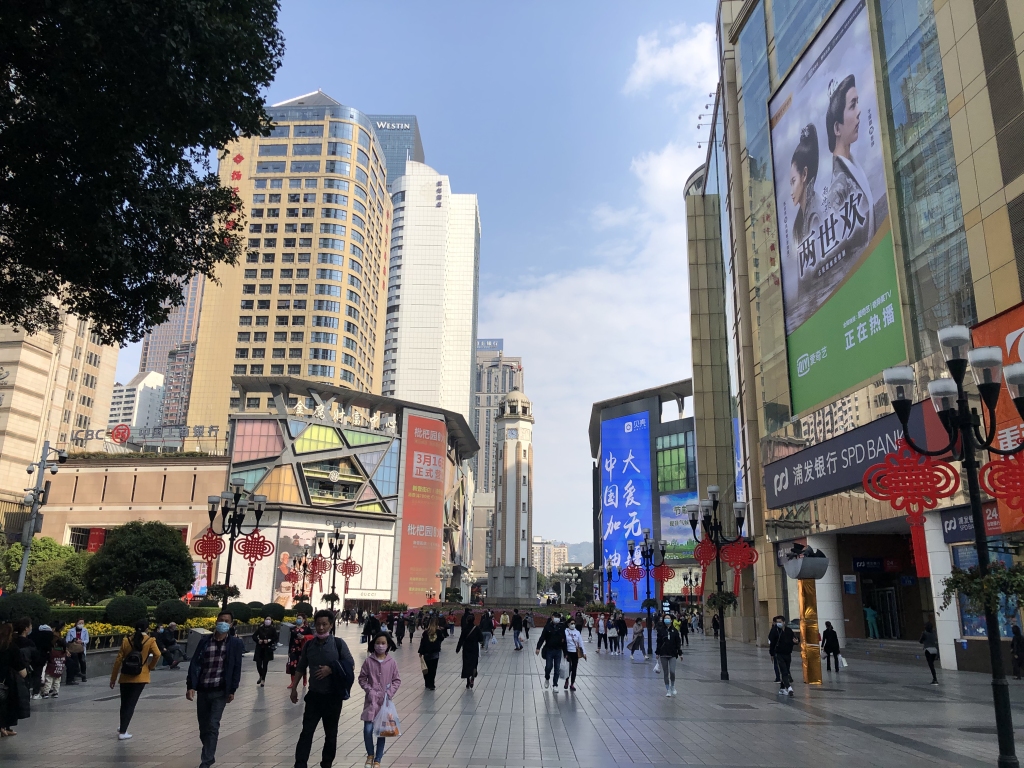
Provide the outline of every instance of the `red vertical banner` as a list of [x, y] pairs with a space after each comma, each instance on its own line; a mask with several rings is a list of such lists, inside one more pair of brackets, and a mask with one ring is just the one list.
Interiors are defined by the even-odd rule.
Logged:
[[442, 560], [445, 472], [447, 437], [445, 421], [409, 415], [404, 440], [404, 486], [401, 525], [401, 542], [399, 554], [398, 601], [413, 606], [424, 605], [427, 600], [426, 592], [432, 588], [436, 591], [440, 586], [436, 575]]
[[102, 528], [90, 528], [89, 537], [87, 545], [87, 552], [94, 553], [100, 549], [105, 541], [106, 533], [106, 529]]

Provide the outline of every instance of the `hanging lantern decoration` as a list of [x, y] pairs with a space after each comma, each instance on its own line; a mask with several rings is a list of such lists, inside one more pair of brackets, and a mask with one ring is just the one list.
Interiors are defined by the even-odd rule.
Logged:
[[917, 452], [904, 439], [897, 441], [896, 451], [885, 456], [882, 463], [870, 466], [864, 474], [863, 486], [866, 493], [877, 500], [888, 502], [893, 509], [906, 512], [910, 526], [917, 574], [918, 578], [928, 578], [930, 573], [924, 530], [925, 512], [936, 508], [939, 499], [952, 497], [960, 489], [960, 474], [950, 463]]
[[213, 561], [221, 554], [225, 551], [226, 547], [223, 539], [214, 532], [211, 525], [207, 530], [195, 543], [193, 548], [195, 553], [206, 562], [207, 568], [207, 586], [214, 585], [213, 566]]
[[695, 593], [697, 597], [703, 597], [707, 568], [714, 559], [716, 554], [716, 549], [714, 544], [709, 538], [705, 537], [696, 546], [694, 550], [694, 557], [701, 567], [701, 573], [700, 582], [696, 589]]
[[722, 558], [734, 571], [734, 578], [733, 593], [738, 595], [740, 591], [741, 573], [743, 569], [754, 565], [758, 559], [758, 552], [744, 539], [740, 539], [722, 548]]
[[634, 562], [630, 562], [628, 566], [624, 568], [620, 571], [622, 577], [633, 584], [634, 596], [634, 600], [639, 599], [638, 592], [638, 584], [645, 576], [646, 572], [643, 567]]
[[300, 579], [300, 577], [297, 569], [292, 569], [285, 577], [287, 581], [294, 585], [298, 583]]
[[1008, 507], [1019, 512], [1024, 504], [1024, 461], [1018, 453], [985, 463], [982, 467], [979, 474], [979, 480], [982, 488], [992, 496], [1006, 503]]
[[323, 593], [322, 576], [331, 569], [331, 563], [329, 559], [322, 554], [318, 554], [311, 559], [309, 568], [310, 572], [310, 582], [316, 581], [321, 592]]
[[350, 557], [337, 563], [337, 572], [344, 576], [344, 594], [347, 595], [349, 590], [349, 582], [352, 577], [361, 573], [362, 569], [361, 565], [356, 562]]
[[246, 589], [251, 589], [253, 580], [255, 563], [274, 554], [275, 549], [274, 544], [264, 536], [258, 528], [247, 535], [236, 540], [233, 549], [249, 563], [246, 585]]
[[664, 595], [664, 589], [665, 583], [675, 577], [675, 570], [664, 563], [652, 569], [652, 575], [658, 584], [658, 600], [663, 599]]

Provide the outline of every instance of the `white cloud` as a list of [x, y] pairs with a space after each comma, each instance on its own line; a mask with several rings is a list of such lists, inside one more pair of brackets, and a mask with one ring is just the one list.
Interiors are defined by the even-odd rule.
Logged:
[[[678, 138], [655, 151], [638, 149], [629, 169], [636, 188], [635, 199], [622, 208], [602, 202], [589, 213], [589, 226], [601, 235], [584, 260], [588, 266], [545, 274], [513, 290], [491, 292], [481, 298], [479, 336], [504, 338], [506, 354], [523, 356], [526, 392], [534, 403], [535, 493], [534, 531], [539, 535], [574, 542], [592, 539], [591, 467], [588, 427], [593, 402], [686, 378], [691, 372], [688, 277], [684, 190], [687, 178], [704, 160], [694, 119], [718, 80], [713, 26], [702, 24], [641, 36], [625, 91], [640, 92], [662, 82], [674, 87], [665, 97], [666, 110], [678, 116], [681, 125]], [[685, 102], [685, 117], [675, 107]]]
[[694, 91], [696, 95], [705, 95], [714, 91], [718, 75], [718, 67], [714, 26], [703, 22], [692, 27], [681, 25], [671, 28], [664, 33], [656, 32], [640, 36], [637, 42], [636, 57], [624, 87], [624, 93], [644, 92], [661, 83]]

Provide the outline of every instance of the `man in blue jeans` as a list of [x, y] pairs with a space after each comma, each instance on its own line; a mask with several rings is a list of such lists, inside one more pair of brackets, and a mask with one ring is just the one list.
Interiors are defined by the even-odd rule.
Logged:
[[545, 626], [537, 643], [536, 654], [540, 655], [544, 650], [545, 666], [545, 677], [544, 688], [547, 689], [549, 685], [549, 679], [553, 673], [555, 690], [557, 690], [562, 653], [565, 646], [565, 630], [561, 623], [561, 614], [555, 613]]
[[228, 611], [223, 611], [218, 615], [214, 634], [207, 636], [200, 641], [193, 655], [188, 669], [186, 698], [190, 701], [197, 699], [197, 717], [202, 745], [201, 768], [209, 768], [214, 764], [220, 724], [225, 706], [232, 701], [240, 683], [241, 667], [244, 644], [241, 639], [230, 635], [234, 615]]

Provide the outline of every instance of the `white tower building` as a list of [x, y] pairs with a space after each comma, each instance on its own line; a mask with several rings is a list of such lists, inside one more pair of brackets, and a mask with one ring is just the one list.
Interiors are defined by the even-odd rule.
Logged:
[[127, 385], [115, 384], [112, 397], [108, 424], [108, 428], [124, 422], [133, 428], [150, 428], [161, 426], [164, 391], [164, 374], [154, 371], [146, 371], [136, 374]]
[[470, 422], [475, 362], [480, 241], [480, 221], [476, 194], [452, 194], [449, 179], [423, 163], [407, 160], [404, 174], [388, 184], [392, 192], [393, 212], [389, 266], [382, 395], [435, 406], [462, 414]]
[[494, 560], [488, 569], [488, 600], [499, 600], [502, 605], [536, 605], [536, 572], [532, 556], [533, 474], [532, 432], [534, 421], [531, 402], [522, 392], [515, 390], [506, 395], [499, 404], [496, 422], [497, 456], [496, 461], [494, 531]]

